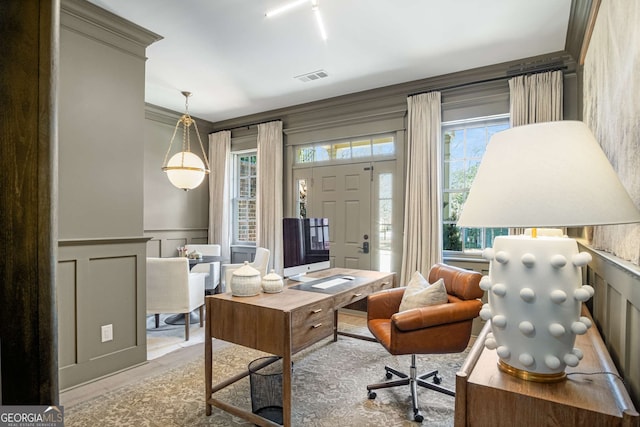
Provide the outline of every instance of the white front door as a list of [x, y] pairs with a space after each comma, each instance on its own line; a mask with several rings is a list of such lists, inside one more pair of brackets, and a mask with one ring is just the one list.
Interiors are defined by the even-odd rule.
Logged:
[[371, 193], [373, 173], [371, 163], [355, 163], [350, 164], [316, 167], [312, 168], [313, 183], [311, 191], [311, 211], [307, 213], [307, 217], [323, 217], [329, 219], [330, 242], [330, 250], [332, 266], [367, 270], [371, 268], [371, 239], [372, 231], [371, 224], [372, 200]]

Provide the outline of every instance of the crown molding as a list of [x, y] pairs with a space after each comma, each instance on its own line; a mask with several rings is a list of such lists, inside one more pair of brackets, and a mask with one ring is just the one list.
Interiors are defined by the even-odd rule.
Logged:
[[585, 42], [588, 43], [595, 18], [594, 11], [596, 12], [601, 0], [572, 0], [565, 45], [565, 49], [572, 57], [576, 61], [580, 60]]
[[[184, 113], [179, 112], [155, 105], [156, 104], [145, 103], [145, 119], [162, 123], [167, 125], [174, 126]], [[191, 117], [196, 121], [199, 128], [204, 133], [209, 133], [213, 127], [213, 123], [192, 115]]]
[[369, 117], [390, 112], [406, 111], [406, 97], [413, 95], [433, 91], [441, 91], [445, 94], [462, 91], [472, 91], [475, 84], [485, 84], [495, 81], [504, 81], [516, 75], [560, 69], [566, 74], [575, 72], [576, 62], [566, 50], [546, 54], [428, 78], [369, 90], [260, 113], [213, 123], [213, 130], [237, 129], [278, 118], [283, 121], [283, 131], [289, 133], [315, 126], [319, 123], [338, 122], [352, 120], [357, 120], [361, 117]]
[[61, 27], [85, 36], [114, 48], [146, 60], [145, 51], [149, 45], [162, 39], [163, 37], [136, 24], [84, 0], [62, 0], [60, 7], [60, 23]]

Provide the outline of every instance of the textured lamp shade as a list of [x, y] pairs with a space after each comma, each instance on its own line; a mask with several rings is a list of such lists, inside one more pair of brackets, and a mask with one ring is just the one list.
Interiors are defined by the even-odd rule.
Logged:
[[575, 121], [557, 121], [516, 127], [496, 134], [491, 138], [458, 222], [460, 227], [541, 227], [598, 225], [640, 222], [640, 213], [619, 180], [614, 170], [589, 129], [584, 123]]
[[171, 157], [164, 169], [170, 181], [175, 187], [185, 190], [193, 189], [199, 186], [204, 179], [206, 171], [205, 166], [201, 159], [196, 155], [190, 152], [180, 152]]

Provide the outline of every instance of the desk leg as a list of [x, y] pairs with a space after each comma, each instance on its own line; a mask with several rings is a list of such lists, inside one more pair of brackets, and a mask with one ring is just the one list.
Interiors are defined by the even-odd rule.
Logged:
[[206, 304], [206, 312], [205, 335], [205, 340], [204, 344], [205, 350], [205, 389], [206, 415], [209, 416], [212, 414], [212, 405], [208, 402], [212, 395], [212, 346], [210, 324], [211, 314], [209, 301], [207, 299]]
[[338, 335], [340, 335], [358, 339], [374, 342], [378, 341], [374, 338], [369, 336], [357, 334], [346, 332], [342, 332], [338, 330], [338, 308], [334, 312], [334, 336], [333, 340], [335, 343], [338, 339]]
[[292, 392], [291, 394], [292, 376], [292, 371], [291, 356], [290, 352], [285, 352], [283, 359], [283, 423], [284, 427], [290, 427], [291, 425], [292, 407], [291, 400]]

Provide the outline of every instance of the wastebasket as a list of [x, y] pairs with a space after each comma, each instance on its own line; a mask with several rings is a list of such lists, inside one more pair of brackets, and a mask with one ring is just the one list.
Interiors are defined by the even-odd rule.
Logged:
[[250, 376], [250, 387], [252, 408], [252, 412], [281, 425], [283, 424], [282, 391], [282, 376], [283, 374], [281, 358], [276, 356], [270, 356], [257, 359], [249, 363], [248, 368]]

